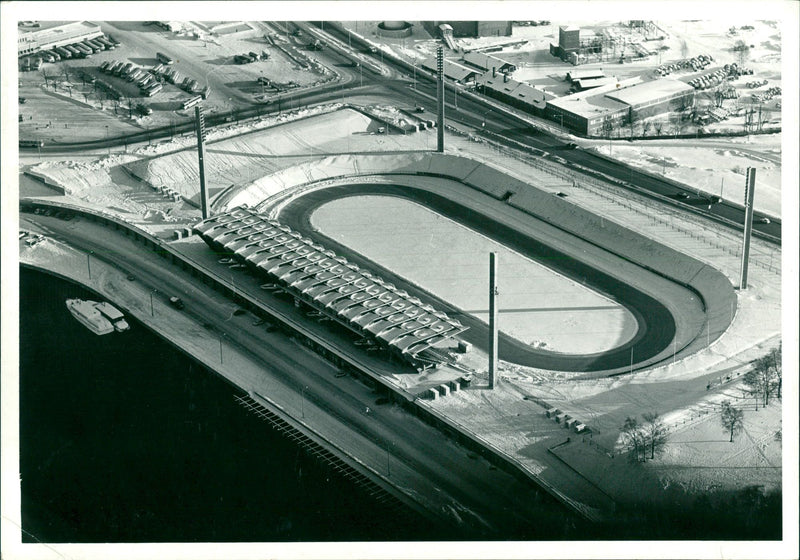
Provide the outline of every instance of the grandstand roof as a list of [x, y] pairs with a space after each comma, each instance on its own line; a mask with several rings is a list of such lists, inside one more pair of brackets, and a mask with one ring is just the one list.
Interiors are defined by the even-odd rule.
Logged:
[[237, 208], [228, 213], [216, 215], [195, 225], [194, 230], [213, 248], [232, 253], [239, 260], [251, 264], [288, 292], [361, 335], [373, 338], [404, 356], [413, 358], [423, 351], [465, 331], [467, 327], [410, 294], [285, 226], [248, 208]]

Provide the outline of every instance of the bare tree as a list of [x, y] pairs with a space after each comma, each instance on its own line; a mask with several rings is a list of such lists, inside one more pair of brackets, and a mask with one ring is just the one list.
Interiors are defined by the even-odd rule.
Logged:
[[733, 51], [737, 53], [737, 58], [740, 68], [746, 62], [749, 57], [750, 51], [750, 46], [742, 40], [740, 39], [734, 43]]
[[654, 122], [654, 128], [657, 136], [660, 136], [664, 123], [663, 121], [659, 120]]
[[610, 138], [612, 130], [614, 128], [612, 119], [610, 115], [606, 115], [603, 120], [601, 129], [603, 133], [606, 138]]
[[761, 398], [762, 406], [769, 406], [770, 396], [775, 392], [780, 399], [782, 380], [782, 368], [781, 364], [782, 350], [781, 345], [776, 349], [771, 350], [768, 354], [757, 359], [752, 362], [753, 368], [745, 374], [744, 381], [748, 388], [749, 394], [754, 395]]
[[646, 120], [642, 122], [642, 133], [643, 137], [647, 135], [648, 130], [651, 128], [652, 124], [650, 121]]
[[734, 435], [739, 433], [743, 426], [743, 410], [737, 408], [731, 405], [730, 401], [722, 401], [722, 410], [721, 419], [722, 425], [725, 431], [730, 433], [730, 442], [733, 442]]
[[646, 446], [650, 452], [650, 460], [654, 459], [656, 455], [662, 453], [666, 444], [667, 438], [667, 431], [657, 412], [650, 412], [643, 414], [644, 423], [642, 429]]
[[623, 446], [627, 451], [630, 462], [644, 462], [646, 459], [646, 447], [643, 433], [635, 417], [627, 417], [622, 428], [622, 440]]

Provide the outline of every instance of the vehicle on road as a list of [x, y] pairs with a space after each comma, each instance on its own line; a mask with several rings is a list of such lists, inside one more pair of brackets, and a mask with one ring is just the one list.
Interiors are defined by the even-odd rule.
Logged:
[[19, 139], [19, 147], [25, 148], [30, 147], [34, 147], [39, 148], [44, 146], [44, 140], [29, 140]]
[[763, 216], [759, 218], [758, 218], [757, 222], [763, 224], [770, 224], [771, 222], [770, 218], [766, 217], [767, 216]]
[[174, 60], [170, 57], [164, 53], [158, 52], [156, 55], [156, 57], [159, 61], [160, 62], [167, 65], [170, 65], [174, 63]]
[[565, 148], [571, 150], [579, 148], [577, 147], [579, 146], [575, 143], [571, 142], [565, 145]]
[[689, 198], [691, 198], [690, 197], [689, 193], [682, 191], [675, 195], [675, 198], [685, 200]]
[[169, 299], [169, 303], [176, 309], [181, 310], [185, 308], [185, 305], [183, 301], [179, 297], [175, 296], [171, 296]]

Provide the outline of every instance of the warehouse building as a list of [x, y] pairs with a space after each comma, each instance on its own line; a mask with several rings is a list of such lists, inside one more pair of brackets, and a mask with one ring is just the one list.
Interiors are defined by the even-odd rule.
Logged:
[[686, 84], [676, 80], [659, 80], [644, 82], [639, 77], [621, 81], [613, 81], [604, 85], [556, 99], [548, 100], [545, 116], [580, 134], [591, 136], [600, 136], [625, 123], [663, 113], [690, 107], [694, 104], [694, 89]]
[[[445, 77], [460, 83], [470, 83], [474, 82], [479, 72], [451, 60], [444, 59], [443, 69]], [[422, 67], [436, 73], [438, 70], [437, 61], [435, 57], [423, 60]]]
[[438, 36], [438, 27], [442, 24], [448, 24], [452, 29], [454, 37], [473, 37], [471, 38], [494, 36], [511, 36], [513, 27], [511, 21], [430, 21], [423, 22], [423, 26], [432, 37]]
[[630, 105], [633, 118], [640, 119], [667, 112], [685, 109], [694, 105], [695, 89], [682, 81], [665, 79], [660, 79], [639, 84], [605, 94], [609, 98]]
[[102, 36], [103, 32], [99, 26], [88, 22], [70, 22], [61, 24], [57, 23], [46, 28], [44, 23], [41, 28], [29, 31], [20, 30], [18, 38], [18, 56], [28, 55], [60, 46], [67, 45]]
[[640, 77], [631, 79], [554, 99], [548, 100], [545, 116], [549, 119], [580, 134], [591, 136], [601, 135], [605, 122], [617, 127], [629, 116], [630, 106], [620, 101], [606, 97], [606, 93], [640, 82]]
[[533, 114], [542, 115], [546, 109], [548, 100], [553, 98], [553, 96], [528, 84], [511, 79], [505, 74], [498, 74], [492, 77], [492, 73], [488, 72], [476, 79], [476, 87], [479, 92], [515, 107]]
[[512, 63], [493, 56], [477, 52], [468, 52], [463, 55], [463, 61], [484, 71], [511, 73], [516, 70], [516, 66]]

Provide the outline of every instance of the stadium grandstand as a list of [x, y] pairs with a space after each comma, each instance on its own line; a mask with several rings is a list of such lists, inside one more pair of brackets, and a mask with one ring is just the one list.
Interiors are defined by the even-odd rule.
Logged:
[[250, 209], [239, 207], [229, 212], [211, 217], [195, 225], [193, 229], [213, 250], [232, 257], [263, 275], [286, 292], [331, 319], [393, 353], [418, 368], [440, 361], [435, 347], [441, 346], [468, 329], [460, 323], [410, 294], [285, 226]]

